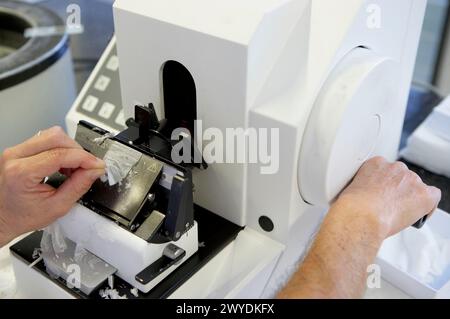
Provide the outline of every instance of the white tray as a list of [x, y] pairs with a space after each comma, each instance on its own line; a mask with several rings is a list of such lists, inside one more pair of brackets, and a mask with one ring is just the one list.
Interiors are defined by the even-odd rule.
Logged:
[[[439, 278], [438, 283], [434, 283], [433, 286], [420, 281], [410, 274], [401, 270], [396, 266], [394, 261], [383, 258], [380, 253], [377, 259], [377, 263], [381, 268], [383, 278], [387, 281], [396, 286], [412, 297], [421, 299], [444, 298], [450, 298], [450, 259], [449, 262], [449, 266]], [[433, 232], [445, 238], [450, 239], [450, 216], [448, 213], [438, 210], [427, 223]], [[388, 245], [392, 243], [387, 240], [384, 245]]]

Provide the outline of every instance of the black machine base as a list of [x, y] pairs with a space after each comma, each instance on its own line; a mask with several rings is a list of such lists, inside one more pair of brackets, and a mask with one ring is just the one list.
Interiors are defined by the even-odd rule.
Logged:
[[[194, 208], [195, 219], [198, 224], [199, 248], [195, 254], [181, 265], [147, 294], [139, 292], [139, 296], [135, 297], [131, 292], [133, 287], [118, 277], [114, 277], [114, 288], [119, 292], [120, 296], [125, 296], [130, 299], [140, 298], [143, 299], [164, 299], [168, 297], [178, 288], [182, 285], [230, 243], [236, 238], [238, 234], [243, 228], [236, 225], [196, 205]], [[42, 232], [35, 232], [11, 247], [11, 253], [28, 265], [35, 261], [35, 250], [40, 247]], [[41, 261], [34, 266], [34, 270], [39, 272], [68, 292], [76, 298], [87, 299], [101, 299], [99, 291], [108, 288], [108, 283], [106, 283], [88, 296], [76, 289], [69, 289], [63, 279], [53, 279], [48, 275], [43, 261]]]

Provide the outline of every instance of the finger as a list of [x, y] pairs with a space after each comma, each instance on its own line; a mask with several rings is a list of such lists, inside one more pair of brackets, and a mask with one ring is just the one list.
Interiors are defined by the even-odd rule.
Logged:
[[56, 148], [69, 148], [82, 149], [82, 147], [68, 136], [65, 133], [63, 129], [59, 127], [54, 127], [47, 130], [41, 132], [41, 134], [35, 136], [29, 139], [23, 143], [9, 149], [5, 151], [5, 157], [9, 160], [24, 158], [39, 154], [45, 151]]
[[441, 192], [438, 188], [422, 184], [419, 188], [416, 193], [421, 194], [420, 207], [419, 211], [421, 212], [420, 218], [421, 217], [422, 217], [432, 214], [437, 208], [441, 199]]
[[418, 184], [423, 184], [423, 181], [421, 177], [416, 173], [412, 171], [411, 172], [410, 170], [409, 175], [412, 181]]
[[429, 200], [425, 209], [424, 212], [429, 212], [424, 215], [421, 218], [417, 223], [413, 225], [415, 227], [419, 229], [431, 218], [436, 211], [438, 207], [439, 203], [441, 199], [441, 192], [438, 188], [434, 187], [426, 186], [426, 191], [429, 198]]
[[430, 205], [432, 206], [430, 210], [432, 215], [435, 212], [438, 207], [442, 197], [442, 193], [440, 189], [432, 186], [428, 186], [427, 188], [430, 196], [431, 203]]
[[58, 189], [55, 194], [55, 195], [50, 198], [52, 207], [55, 207], [57, 213], [60, 215], [67, 213], [74, 204], [77, 201], [86, 193], [88, 192], [94, 182], [105, 173], [105, 169], [92, 169], [88, 170], [84, 169], [78, 169], [73, 173], [71, 177], [64, 182]]
[[369, 176], [371, 175], [375, 172], [381, 169], [382, 169], [389, 164], [383, 157], [375, 157], [365, 162], [360, 168], [358, 172], [358, 175], [363, 176]]
[[76, 169], [81, 168], [89, 170], [92, 169], [105, 169], [105, 163], [91, 154], [81, 149], [57, 148], [59, 149], [53, 149], [28, 158], [17, 160], [18, 163], [19, 175], [26, 178], [34, 184], [40, 183], [42, 179], [55, 173], [63, 169]]
[[383, 167], [389, 164], [389, 163], [385, 158], [380, 156], [375, 156], [377, 157], [374, 157], [365, 162], [364, 166], [368, 167], [372, 167], [379, 168]]
[[393, 171], [400, 174], [405, 174], [403, 173], [408, 172], [410, 171], [408, 167], [405, 163], [398, 161], [392, 164], [391, 163]]

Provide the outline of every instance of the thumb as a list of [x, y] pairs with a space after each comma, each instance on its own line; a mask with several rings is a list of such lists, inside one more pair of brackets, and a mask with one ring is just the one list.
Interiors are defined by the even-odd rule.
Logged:
[[57, 211], [61, 212], [63, 214], [67, 213], [71, 209], [75, 202], [79, 200], [82, 196], [88, 192], [94, 182], [103, 175], [105, 174], [105, 169], [93, 169], [89, 170], [83, 169], [78, 169], [59, 187], [56, 193], [53, 197], [55, 207], [57, 207]]

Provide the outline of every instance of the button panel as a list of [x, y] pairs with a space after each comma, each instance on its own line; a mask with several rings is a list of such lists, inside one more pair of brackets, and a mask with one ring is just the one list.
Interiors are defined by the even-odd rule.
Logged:
[[105, 102], [102, 106], [99, 112], [99, 116], [105, 119], [110, 119], [116, 107], [112, 104], [111, 103]]
[[114, 72], [118, 71], [119, 65], [119, 60], [117, 56], [115, 55], [114, 55], [109, 58], [109, 59], [106, 66], [107, 69]]
[[82, 107], [85, 111], [89, 112], [93, 112], [95, 109], [99, 101], [99, 100], [97, 97], [90, 95], [88, 96], [87, 96], [82, 105]]
[[120, 131], [124, 129], [126, 120], [122, 108], [122, 100], [120, 87], [119, 68], [119, 61], [115, 45], [110, 51], [103, 54], [108, 56], [103, 58], [103, 63], [95, 74], [92, 74], [89, 80], [91, 84], [87, 89], [84, 98], [80, 99], [80, 103], [76, 108], [78, 113], [85, 115], [88, 122], [90, 117], [104, 124], [105, 129], [112, 128]]
[[106, 90], [108, 86], [111, 81], [112, 80], [108, 77], [103, 75], [100, 75], [96, 82], [94, 88], [102, 92]]

